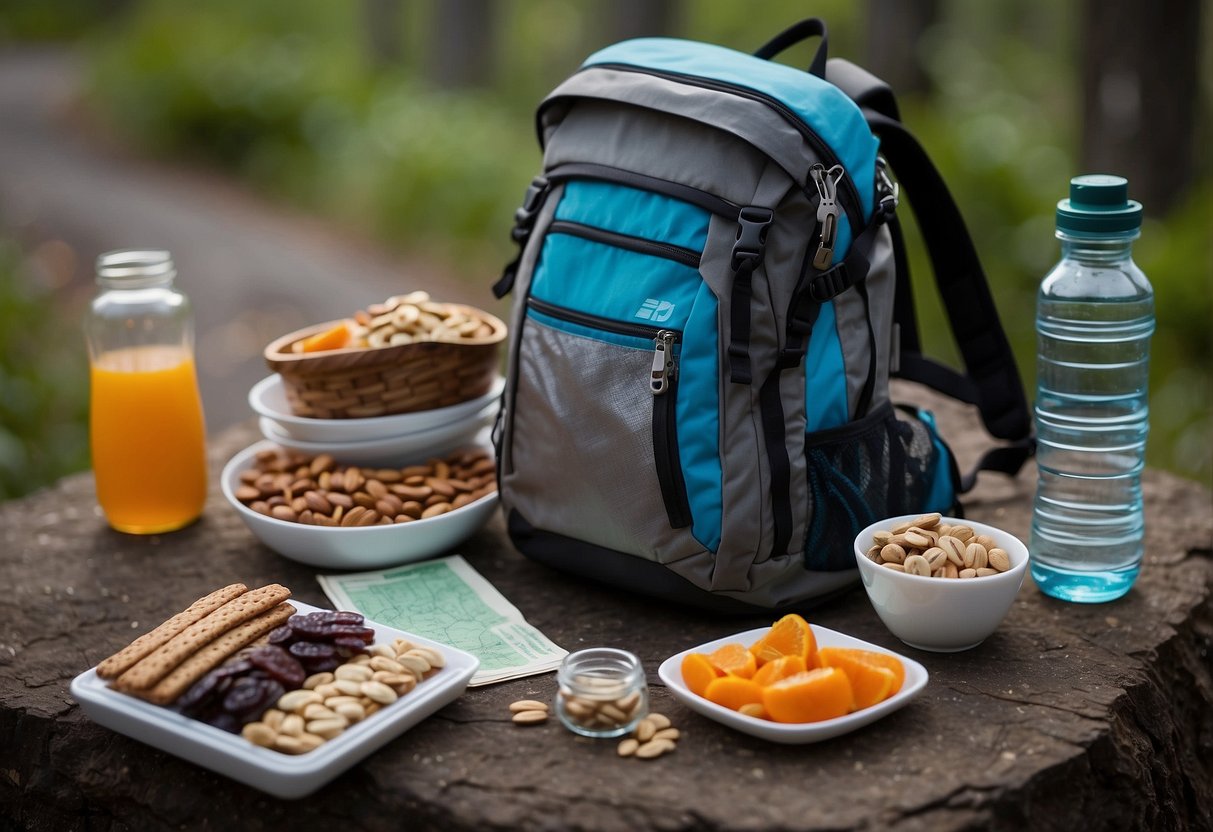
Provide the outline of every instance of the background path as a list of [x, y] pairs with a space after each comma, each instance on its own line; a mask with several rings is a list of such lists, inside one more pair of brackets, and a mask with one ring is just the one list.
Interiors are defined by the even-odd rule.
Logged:
[[172, 251], [178, 270], [178, 286], [190, 296], [196, 312], [199, 380], [211, 434], [251, 416], [245, 397], [250, 386], [269, 372], [261, 359], [261, 349], [274, 338], [300, 326], [341, 317], [394, 293], [424, 288], [439, 298], [491, 307], [491, 274], [479, 285], [462, 284], [432, 265], [395, 257], [354, 234], [263, 200], [220, 174], [134, 159], [100, 141], [75, 118], [83, 76], [78, 62], [65, 50], [0, 50], [0, 236], [15, 237], [61, 293], [73, 320], [92, 293], [92, 265], [98, 253], [117, 248], [164, 248]]

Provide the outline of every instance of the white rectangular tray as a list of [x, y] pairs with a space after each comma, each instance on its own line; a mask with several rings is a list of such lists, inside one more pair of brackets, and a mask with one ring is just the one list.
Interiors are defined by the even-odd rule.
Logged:
[[[312, 751], [295, 757], [251, 744], [245, 738], [111, 689], [93, 668], [74, 678], [69, 689], [86, 714], [98, 724], [278, 797], [295, 799], [309, 794], [436, 711], [461, 696], [480, 661], [468, 652], [367, 620], [366, 626], [375, 629], [375, 642], [390, 642], [396, 638], [405, 638], [417, 644], [439, 649], [447, 661], [445, 667], [406, 695]], [[313, 612], [320, 608], [292, 600], [299, 613]]]

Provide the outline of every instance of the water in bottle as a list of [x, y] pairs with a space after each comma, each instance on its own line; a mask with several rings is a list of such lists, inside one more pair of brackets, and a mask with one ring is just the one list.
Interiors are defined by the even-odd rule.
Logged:
[[1150, 338], [1154, 329], [1153, 291], [1147, 278], [1132, 260], [1131, 247], [1141, 226], [1141, 205], [1127, 198], [1127, 180], [1117, 176], [1091, 175], [1071, 179], [1069, 198], [1057, 204], [1057, 237], [1061, 240], [1062, 258], [1040, 285], [1037, 310], [1037, 388], [1035, 415], [1039, 477], [1029, 542], [1031, 573], [1042, 593], [1065, 600], [1091, 603], [1109, 601], [1126, 594], [1140, 571], [1143, 554], [1144, 521], [1140, 481], [1148, 426], [1147, 388]]

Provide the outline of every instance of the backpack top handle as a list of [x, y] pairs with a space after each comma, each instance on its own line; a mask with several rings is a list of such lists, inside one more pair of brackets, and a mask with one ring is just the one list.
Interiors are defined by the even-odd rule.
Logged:
[[753, 53], [756, 57], [769, 60], [794, 45], [819, 35], [821, 40], [808, 69], [810, 73], [820, 78], [825, 78], [826, 70], [828, 37], [825, 22], [818, 18], [808, 18], [793, 25], [777, 35]]

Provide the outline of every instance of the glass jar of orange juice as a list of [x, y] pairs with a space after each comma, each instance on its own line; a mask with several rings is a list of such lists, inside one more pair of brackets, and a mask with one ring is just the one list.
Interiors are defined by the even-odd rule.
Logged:
[[193, 357], [193, 320], [188, 298], [174, 287], [175, 269], [168, 251], [114, 251], [99, 256], [96, 273], [100, 291], [92, 303], [85, 324], [90, 356], [90, 439], [98, 500], [110, 525], [119, 531], [137, 534], [155, 534], [179, 529], [197, 519], [203, 510], [207, 487], [204, 422]]

